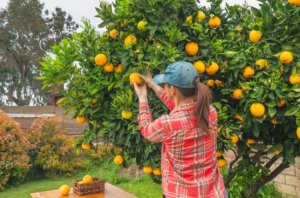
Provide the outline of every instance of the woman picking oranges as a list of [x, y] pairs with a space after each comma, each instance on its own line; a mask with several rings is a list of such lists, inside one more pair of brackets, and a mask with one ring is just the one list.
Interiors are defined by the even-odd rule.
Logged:
[[[139, 111], [138, 120], [141, 133], [146, 139], [152, 142], [162, 142], [162, 153], [161, 160], [163, 196], [169, 198], [222, 198], [226, 197], [226, 192], [221, 174], [217, 164], [216, 149], [217, 133], [217, 111], [210, 105], [212, 97], [209, 88], [199, 81], [198, 74], [193, 65], [187, 62], [174, 62], [168, 66], [164, 74], [157, 75], [153, 79], [148, 72], [147, 76], [139, 75], [146, 82], [148, 86], [154, 90], [157, 96], [171, 111], [169, 115], [163, 115], [154, 121], [149, 108], [147, 97], [147, 89], [146, 84], [142, 84], [138, 85], [134, 82], [135, 91], [139, 99]], [[164, 88], [159, 86], [160, 83], [164, 83]]]

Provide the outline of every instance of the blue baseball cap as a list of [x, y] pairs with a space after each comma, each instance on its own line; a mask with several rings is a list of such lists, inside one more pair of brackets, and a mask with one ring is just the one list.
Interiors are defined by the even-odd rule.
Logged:
[[192, 64], [188, 62], [179, 61], [173, 63], [169, 65], [163, 74], [155, 75], [152, 81], [157, 84], [166, 83], [168, 83], [176, 87], [183, 88], [193, 88], [197, 87], [193, 84], [194, 77], [198, 76], [198, 73]]

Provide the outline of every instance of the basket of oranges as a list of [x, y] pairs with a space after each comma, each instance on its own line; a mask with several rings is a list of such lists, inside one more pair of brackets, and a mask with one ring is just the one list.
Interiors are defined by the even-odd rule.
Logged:
[[85, 175], [82, 180], [75, 180], [74, 183], [73, 187], [74, 193], [78, 194], [79, 195], [84, 195], [91, 194], [95, 193], [104, 192], [105, 188], [105, 181], [101, 180], [97, 178], [93, 178], [93, 177], [89, 175]]

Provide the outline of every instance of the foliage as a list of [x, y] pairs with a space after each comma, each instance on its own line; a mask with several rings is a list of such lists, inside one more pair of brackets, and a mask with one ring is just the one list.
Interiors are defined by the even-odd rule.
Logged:
[[29, 169], [29, 157], [27, 156], [28, 144], [26, 133], [20, 130], [19, 125], [12, 119], [7, 116], [4, 112], [0, 110], [0, 179], [0, 190], [2, 190], [6, 184], [14, 184], [19, 183], [23, 181]]
[[[228, 173], [225, 179], [227, 187], [238, 183], [240, 187], [236, 192], [229, 192], [239, 197], [256, 197], [259, 189], [266, 183], [272, 180], [282, 171], [294, 162], [295, 157], [300, 155], [300, 144], [296, 134], [297, 126], [300, 126], [300, 85], [288, 82], [291, 75], [300, 75], [300, 54], [299, 37], [300, 8], [291, 5], [285, 0], [274, 0], [260, 1], [260, 8], [233, 6], [226, 5], [224, 9], [220, 7], [222, 0], [210, 1], [211, 7], [199, 7], [194, 0], [183, 1], [179, 0], [117, 0], [113, 5], [100, 1], [100, 7], [96, 9], [102, 21], [98, 26], [107, 28], [106, 32], [99, 34], [88, 23], [84, 23], [84, 30], [80, 33], [73, 34], [72, 38], [66, 38], [58, 45], [53, 46], [52, 53], [56, 55], [43, 58], [41, 79], [45, 88], [58, 84], [65, 85], [66, 89], [61, 91], [65, 97], [58, 102], [68, 110], [76, 110], [75, 116], [84, 115], [90, 128], [85, 133], [85, 139], [90, 141], [99, 137], [122, 148], [127, 157], [134, 158], [139, 166], [160, 167], [160, 145], [147, 142], [140, 135], [137, 124], [138, 103], [128, 78], [132, 72], [144, 73], [148, 69], [155, 74], [163, 72], [168, 64], [176, 60], [183, 60], [191, 62], [199, 60], [204, 61], [206, 68], [214, 61], [219, 65], [220, 69], [216, 74], [210, 75], [206, 71], [199, 76], [205, 84], [208, 80], [222, 81], [221, 85], [210, 87], [214, 95], [213, 105], [218, 109], [219, 124], [218, 149], [223, 152], [231, 150], [235, 153], [235, 158], [229, 165]], [[108, 62], [116, 66], [121, 63], [124, 67], [123, 73], [108, 73], [102, 67], [95, 64], [94, 57], [100, 53], [105, 54]], [[149, 100], [154, 119], [167, 112], [151, 91]], [[193, 56], [189, 56], [183, 48], [190, 41], [198, 43], [200, 50]], [[255, 117], [249, 112], [253, 103], [262, 103], [265, 110], [261, 117]], [[291, 51], [294, 58], [291, 63], [283, 64], [277, 59], [281, 51]], [[258, 30], [262, 32], [262, 38], [253, 43], [248, 37], [250, 30]], [[217, 28], [209, 28], [209, 18], [215, 15], [221, 19], [221, 26]], [[126, 46], [123, 41], [129, 35], [135, 35], [138, 44]], [[120, 111], [129, 109], [133, 112], [133, 118], [128, 120], [122, 119]], [[232, 99], [232, 92], [241, 87], [243, 91], [240, 99]], [[243, 69], [249, 66], [255, 71], [253, 75], [243, 75]], [[283, 163], [271, 172], [270, 167], [281, 157]], [[206, 18], [201, 20], [196, 19], [199, 10], [205, 13]], [[143, 20], [147, 22], [142, 31], [138, 27], [138, 22]], [[240, 138], [236, 144], [231, 141], [232, 134], [236, 134]], [[110, 37], [112, 29], [118, 32], [116, 37]], [[265, 60], [263, 66], [257, 65], [260, 58]], [[249, 138], [254, 143], [249, 145]], [[274, 155], [275, 150], [280, 155]]]
[[77, 29], [78, 25], [73, 22], [71, 16], [59, 8], [57, 8], [50, 14], [48, 10], [44, 10], [44, 5], [38, 0], [10, 0], [6, 9], [0, 9], [0, 16], [0, 91], [1, 103], [8, 105], [13, 105], [46, 104], [49, 100], [49, 93], [41, 90], [41, 83], [34, 78], [40, 75], [39, 69], [40, 65], [41, 57], [46, 55], [46, 52], [52, 44], [60, 42], [61, 39], [68, 36]]
[[73, 146], [73, 139], [66, 137], [60, 127], [60, 123], [57, 119], [51, 118], [39, 118], [33, 121], [32, 128], [28, 130], [29, 137], [28, 139], [32, 146], [29, 153], [33, 167], [33, 170], [41, 170], [31, 174], [40, 174], [44, 175], [48, 177], [57, 177], [61, 175], [71, 175], [75, 173], [78, 169], [83, 167], [84, 163], [82, 159], [77, 155]]

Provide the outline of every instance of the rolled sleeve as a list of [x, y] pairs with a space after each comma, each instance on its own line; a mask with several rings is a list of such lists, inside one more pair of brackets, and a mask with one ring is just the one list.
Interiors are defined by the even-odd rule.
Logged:
[[139, 113], [138, 120], [141, 133], [146, 139], [152, 142], [161, 142], [164, 140], [165, 136], [164, 124], [166, 119], [166, 116], [162, 116], [154, 121], [153, 120], [152, 115], [150, 111], [149, 106], [147, 103], [140, 103], [139, 108]]

